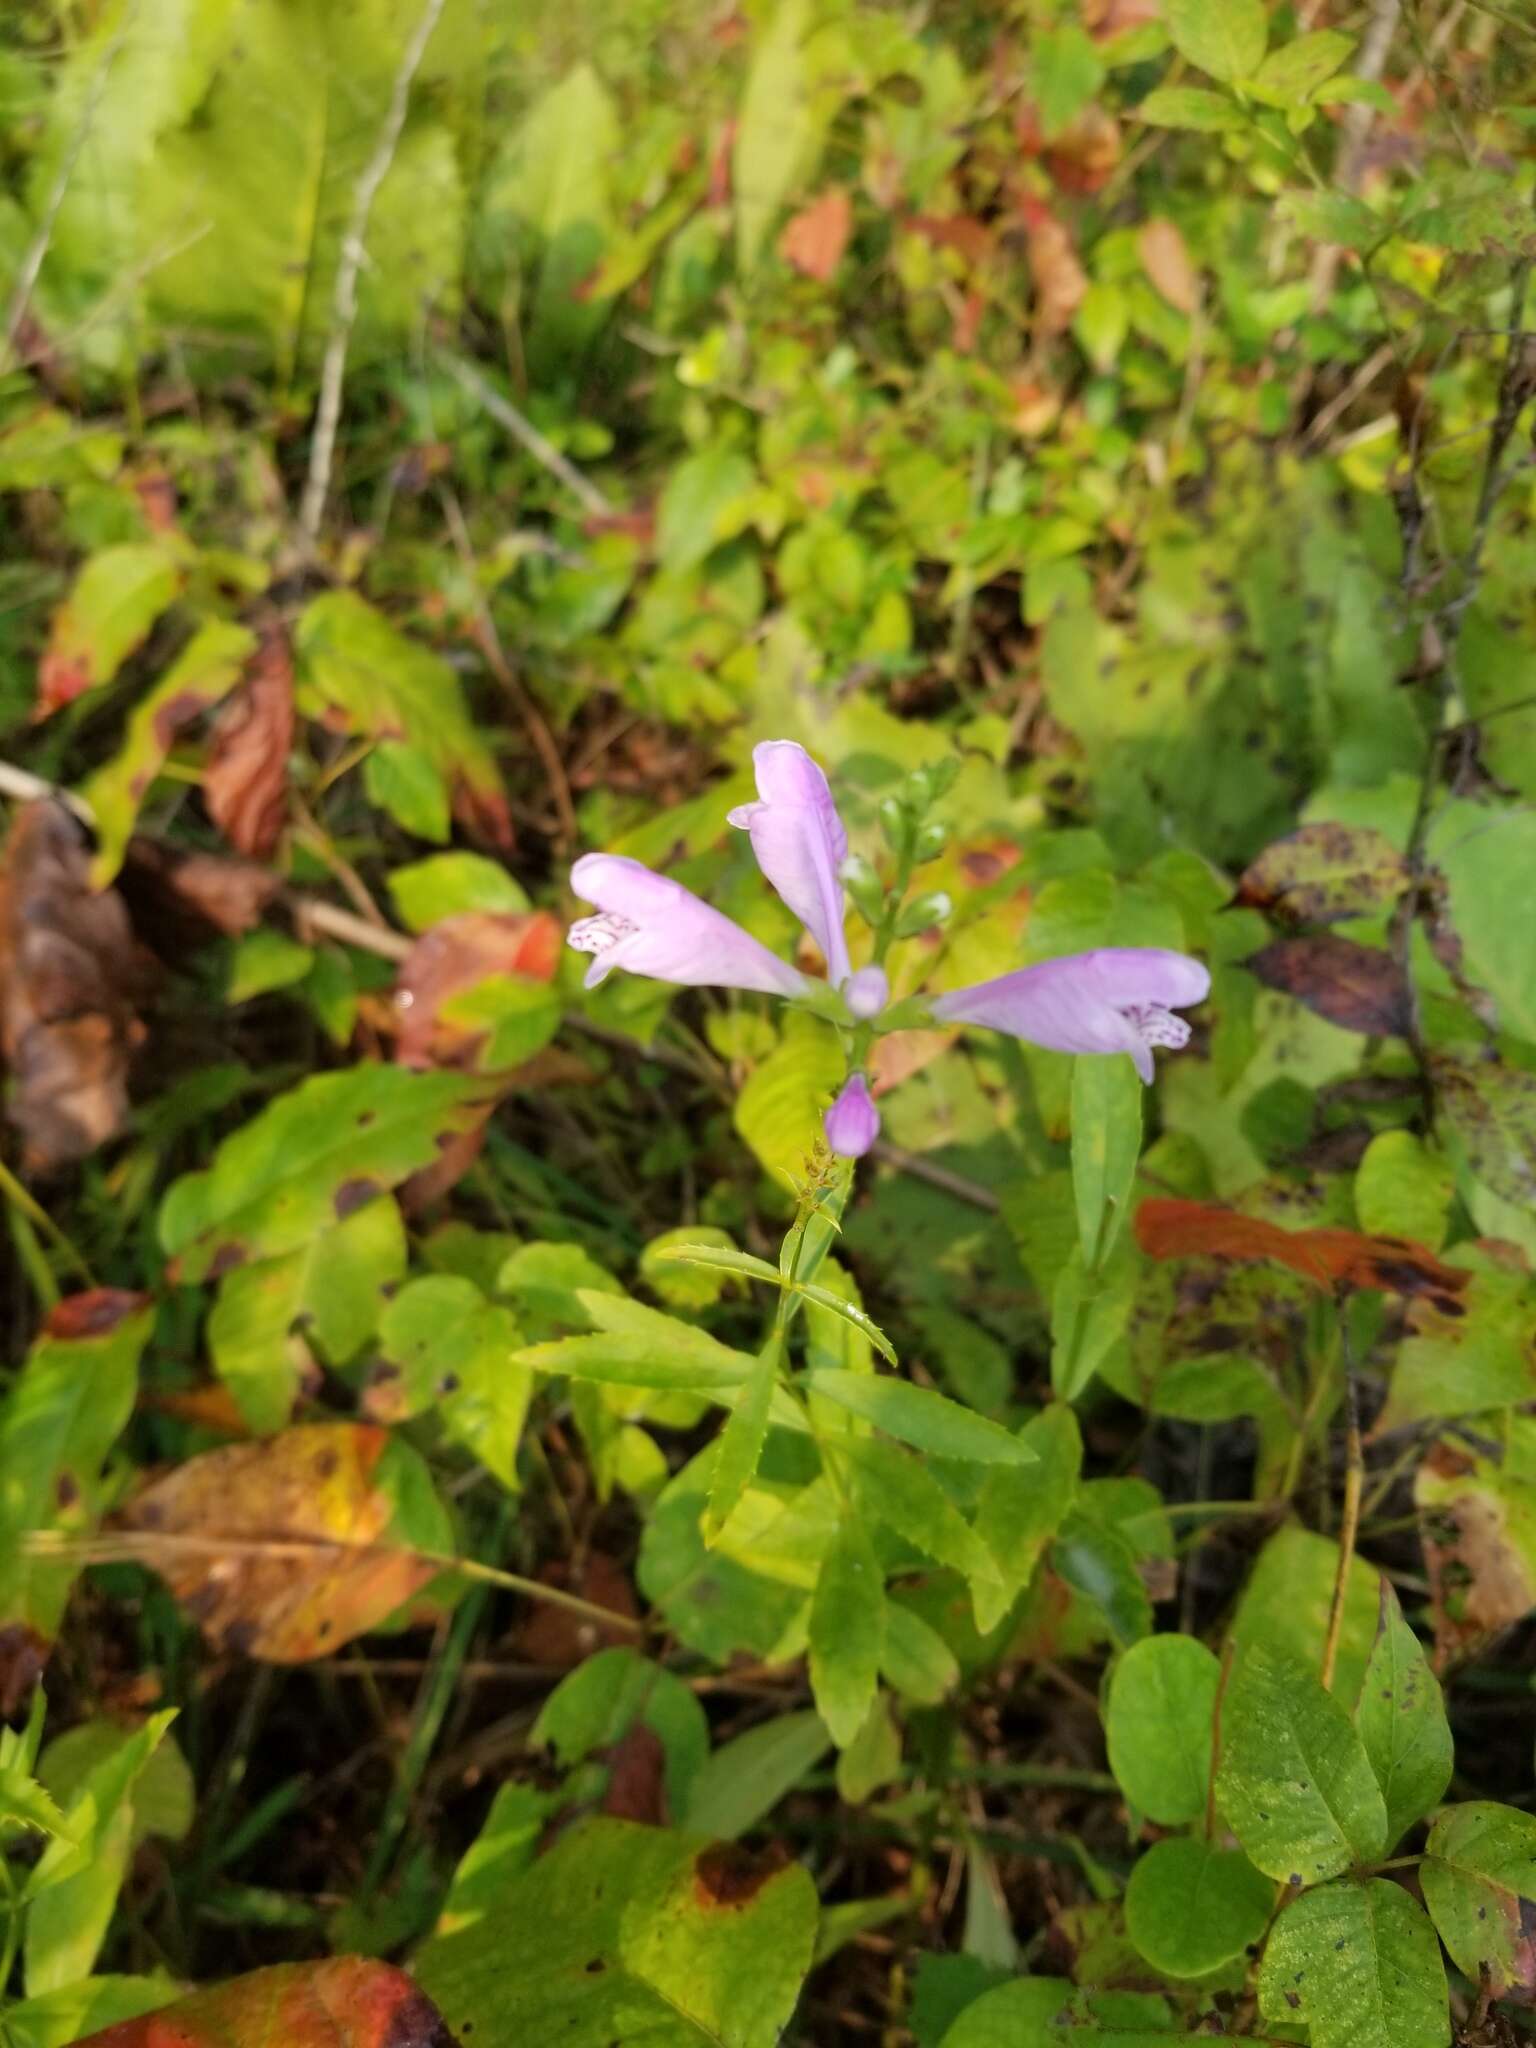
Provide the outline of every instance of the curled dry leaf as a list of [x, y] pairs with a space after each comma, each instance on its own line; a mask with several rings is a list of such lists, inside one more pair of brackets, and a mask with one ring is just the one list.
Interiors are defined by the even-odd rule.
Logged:
[[372, 1424], [339, 1423], [294, 1426], [268, 1439], [228, 1446], [196, 1456], [149, 1486], [114, 1517], [114, 1529], [133, 1537], [133, 1553], [160, 1573], [216, 1648], [276, 1663], [296, 1663], [328, 1654], [387, 1618], [435, 1575], [436, 1565], [388, 1537], [400, 1504], [379, 1481], [380, 1462], [392, 1442], [387, 1431]]
[[1458, 1318], [1465, 1312], [1459, 1297], [1470, 1280], [1467, 1271], [1445, 1265], [1424, 1247], [1394, 1236], [1372, 1236], [1340, 1228], [1325, 1227], [1291, 1231], [1269, 1221], [1202, 1202], [1171, 1198], [1143, 1200], [1135, 1215], [1135, 1236], [1144, 1253], [1162, 1260], [1205, 1254], [1237, 1259], [1266, 1259], [1280, 1262], [1322, 1290], [1367, 1289], [1425, 1298], [1443, 1315]]
[[834, 185], [786, 224], [780, 240], [780, 252], [788, 263], [806, 277], [825, 283], [833, 277], [844, 255], [852, 228], [852, 206], [846, 189]]
[[277, 2048], [438, 2048], [453, 2048], [453, 2039], [436, 2007], [402, 1970], [372, 1959], [340, 1957], [322, 1961], [280, 1965], [248, 1973], [139, 2017], [83, 2037], [78, 2048]]
[[148, 989], [148, 963], [133, 934], [122, 898], [112, 889], [93, 891], [88, 884], [89, 862], [80, 828], [63, 804], [49, 798], [23, 808], [11, 833], [0, 878], [0, 1046], [12, 1080], [9, 1116], [23, 1134], [26, 1165], [44, 1173], [81, 1158], [117, 1133], [128, 1111], [127, 1072], [132, 1053], [145, 1034], [135, 1010]]
[[1267, 987], [1295, 998], [1317, 1014], [1344, 1029], [1370, 1036], [1406, 1036], [1411, 1028], [1411, 996], [1405, 976], [1391, 953], [1331, 933], [1276, 940], [1242, 963]]
[[215, 726], [203, 783], [205, 800], [211, 818], [238, 852], [254, 859], [265, 859], [272, 853], [285, 818], [288, 761], [295, 724], [292, 655], [283, 628], [269, 622], [241, 686], [223, 710]]
[[460, 1065], [471, 1058], [486, 1033], [472, 1031], [442, 1014], [450, 1000], [494, 976], [511, 976], [542, 983], [550, 982], [557, 968], [562, 944], [561, 926], [548, 912], [508, 913], [470, 911], [445, 918], [418, 939], [402, 964], [396, 986], [396, 1006], [399, 1019], [398, 1057], [402, 1064], [415, 1067]]

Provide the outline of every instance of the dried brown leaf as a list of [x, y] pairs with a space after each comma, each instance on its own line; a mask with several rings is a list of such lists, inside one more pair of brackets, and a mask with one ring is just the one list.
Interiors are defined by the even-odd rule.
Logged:
[[267, 624], [244, 681], [225, 706], [216, 723], [203, 782], [205, 801], [211, 818], [238, 852], [257, 860], [271, 856], [285, 819], [288, 759], [295, 727], [292, 657], [285, 632], [275, 624]]

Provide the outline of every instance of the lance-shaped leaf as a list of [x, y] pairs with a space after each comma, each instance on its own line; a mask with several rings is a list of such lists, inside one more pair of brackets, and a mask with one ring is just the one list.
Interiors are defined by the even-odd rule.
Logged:
[[450, 2048], [451, 2037], [431, 2001], [402, 1971], [382, 1962], [353, 1956], [321, 1961], [279, 1965], [240, 1976], [154, 2010], [152, 2017], [127, 2020], [84, 2038], [78, 2048], [202, 2048], [270, 2048], [279, 2041], [287, 2048]]
[[811, 1685], [817, 1709], [839, 1747], [847, 1747], [862, 1727], [876, 1694], [885, 1627], [885, 1600], [882, 1568], [861, 1521], [850, 1517], [842, 1520], [824, 1556], [811, 1603], [808, 1638]]
[[1308, 1668], [1256, 1646], [1245, 1652], [1225, 1696], [1217, 1789], [1218, 1803], [1251, 1862], [1273, 1879], [1300, 1887], [1328, 1879], [1356, 1863], [1379, 1859], [1386, 1845], [1387, 1813], [1362, 1740], [1343, 1709]]
[[282, 1664], [326, 1655], [383, 1621], [435, 1576], [451, 1543], [450, 1527], [419, 1455], [375, 1425], [342, 1422], [297, 1426], [269, 1439], [203, 1452], [150, 1485], [115, 1516], [122, 1547], [158, 1571], [194, 1615], [208, 1640], [220, 1650]]
[[1447, 1986], [1434, 1931], [1423, 1911], [1405, 1890], [1385, 1879], [1349, 1879], [1319, 1887], [1288, 1904], [1268, 1940], [1259, 1979], [1260, 2006], [1266, 2019], [1289, 2026], [1304, 2025], [1315, 2048], [1443, 2048], [1450, 2038]]
[[1072, 1172], [1083, 1264], [1089, 1272], [1096, 1272], [1105, 1262], [1124, 1221], [1141, 1138], [1141, 1085], [1135, 1069], [1121, 1060], [1079, 1056], [1074, 1063], [1071, 1100]]
[[210, 1168], [175, 1181], [161, 1205], [160, 1234], [173, 1278], [186, 1284], [295, 1249], [433, 1161], [447, 1142], [476, 1123], [484, 1113], [483, 1084], [453, 1073], [421, 1073], [365, 1062], [343, 1072], [313, 1076], [281, 1096], [221, 1145]]
[[1000, 1573], [987, 1547], [922, 1461], [879, 1438], [850, 1438], [840, 1442], [836, 1455], [850, 1466], [853, 1494], [862, 1513], [876, 1518], [924, 1554], [962, 1574], [977, 1586], [996, 1587]]
[[1387, 1579], [1382, 1578], [1380, 1628], [1367, 1665], [1354, 1719], [1383, 1795], [1388, 1821], [1386, 1848], [1391, 1849], [1411, 1825], [1436, 1807], [1449, 1784], [1454, 1760], [1454, 1746], [1439, 1685]]
[[741, 1387], [717, 1443], [714, 1472], [704, 1522], [705, 1541], [713, 1543], [736, 1507], [757, 1469], [767, 1432], [773, 1395], [776, 1387], [783, 1348], [777, 1336], [765, 1345], [750, 1376]]
[[[805, 1375], [805, 1385], [891, 1435], [933, 1456], [958, 1459], [989, 1465], [1030, 1466], [1037, 1460], [1030, 1446], [1001, 1426], [934, 1391], [891, 1376], [857, 1373], [835, 1368], [817, 1368]], [[822, 1305], [833, 1307], [835, 1296]]]
[[452, 2039], [467, 2043], [653, 2043], [655, 2048], [771, 2048], [780, 2039], [812, 1960], [818, 1917], [815, 1887], [802, 1865], [755, 1858], [736, 1847], [601, 1817], [574, 1827], [500, 1895], [473, 1926], [426, 1943], [413, 1964], [416, 1981], [441, 2011]]
[[1495, 1802], [1475, 1801], [1450, 1806], [1433, 1826], [1419, 1873], [1425, 1900], [1441, 1939], [1458, 1967], [1474, 1984], [1482, 1981], [1484, 1971], [1493, 1996], [1536, 1990], [1536, 1958], [1529, 1931], [1536, 1912], [1536, 1818]]
[[998, 1467], [987, 1471], [976, 1514], [976, 1531], [999, 1568], [1001, 1584], [988, 1588], [978, 1584], [974, 1590], [978, 1628], [989, 1634], [1030, 1582], [1048, 1543], [1055, 1536], [1077, 1496], [1083, 1444], [1075, 1414], [1065, 1403], [1053, 1403], [1022, 1428], [1020, 1438], [1039, 1463], [1030, 1471]]
[[629, 1386], [733, 1392], [750, 1380], [757, 1360], [723, 1344], [701, 1329], [620, 1295], [585, 1287], [576, 1290], [576, 1298], [589, 1320], [598, 1325], [599, 1335], [571, 1337], [525, 1347], [514, 1355], [518, 1363], [539, 1371]]

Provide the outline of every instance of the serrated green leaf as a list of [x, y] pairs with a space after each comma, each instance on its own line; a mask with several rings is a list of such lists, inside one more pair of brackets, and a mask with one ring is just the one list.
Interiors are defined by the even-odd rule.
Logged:
[[887, 1375], [863, 1374], [832, 1368], [816, 1368], [804, 1375], [804, 1385], [811, 1391], [833, 1401], [892, 1436], [934, 1456], [992, 1465], [1029, 1466], [1037, 1461], [1028, 1444], [995, 1423], [926, 1388]]
[[855, 1497], [863, 1511], [883, 1522], [924, 1554], [962, 1574], [976, 1585], [995, 1585], [1000, 1574], [990, 1552], [943, 1488], [919, 1460], [878, 1438], [847, 1438], [839, 1445], [836, 1455], [851, 1464]]
[[777, 1337], [766, 1344], [752, 1372], [740, 1389], [717, 1442], [714, 1472], [704, 1522], [705, 1542], [713, 1542], [738, 1504], [745, 1489], [757, 1470], [768, 1428], [771, 1403], [778, 1381], [782, 1347]]
[[1226, 82], [1252, 77], [1262, 64], [1268, 39], [1268, 22], [1263, 0], [1166, 0], [1163, 16], [1175, 47], [1185, 59], [1210, 75]]
[[863, 1724], [875, 1697], [885, 1629], [885, 1599], [881, 1567], [865, 1531], [856, 1520], [842, 1520], [823, 1560], [810, 1607], [808, 1640], [811, 1686], [818, 1712], [840, 1749], [852, 1741]]

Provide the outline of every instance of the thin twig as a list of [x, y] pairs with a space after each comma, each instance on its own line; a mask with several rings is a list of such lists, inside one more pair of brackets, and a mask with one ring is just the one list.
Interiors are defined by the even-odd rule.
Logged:
[[347, 355], [358, 306], [358, 281], [365, 254], [365, 239], [374, 202], [393, 161], [405, 121], [411, 86], [431, 35], [443, 11], [445, 0], [427, 0], [397, 70], [391, 98], [375, 147], [354, 188], [352, 213], [342, 245], [336, 274], [331, 325], [323, 363], [319, 400], [299, 528], [312, 546], [318, 535], [329, 490], [340, 417]]
[[874, 1148], [874, 1156], [883, 1163], [916, 1179], [922, 1180], [958, 1199], [992, 1213], [999, 1212], [1001, 1205], [999, 1197], [987, 1187], [924, 1157], [881, 1140]]
[[507, 400], [500, 395], [474, 368], [456, 356], [444, 355], [442, 361], [459, 382], [528, 454], [558, 480], [577, 498], [587, 515], [597, 518], [611, 517], [615, 508], [603, 493], [595, 486]]
[[0, 352], [0, 370], [9, 369], [17, 338], [51, 241], [68, 188], [96, 116], [111, 72], [139, 12], [136, 2], [125, 10], [122, 22], [98, 64], [78, 124], [63, 155], [38, 226], [19, 267], [6, 318], [3, 348]]

